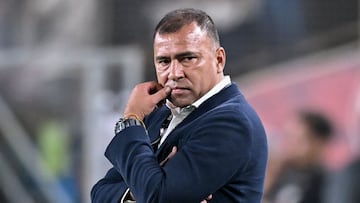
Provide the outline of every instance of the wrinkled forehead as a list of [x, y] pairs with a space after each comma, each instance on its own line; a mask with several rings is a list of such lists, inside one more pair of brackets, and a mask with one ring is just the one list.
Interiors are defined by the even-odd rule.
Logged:
[[176, 32], [172, 33], [163, 33], [161, 34], [157, 33], [154, 39], [154, 50], [159, 50], [157, 49], [167, 47], [169, 48], [173, 46], [204, 46], [208, 48], [216, 48], [215, 45], [214, 41], [208, 36], [207, 32], [203, 30], [198, 26], [194, 23], [192, 24], [183, 26], [181, 29]]

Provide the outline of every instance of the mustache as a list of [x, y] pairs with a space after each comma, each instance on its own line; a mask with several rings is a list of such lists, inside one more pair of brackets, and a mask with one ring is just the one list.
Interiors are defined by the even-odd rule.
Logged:
[[163, 86], [170, 87], [172, 89], [189, 89], [187, 84], [182, 83], [174, 81], [170, 81], [164, 84], [166, 85]]

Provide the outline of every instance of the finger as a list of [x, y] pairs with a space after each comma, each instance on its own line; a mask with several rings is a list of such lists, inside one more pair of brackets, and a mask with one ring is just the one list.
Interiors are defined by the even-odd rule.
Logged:
[[166, 162], [174, 156], [175, 156], [175, 155], [177, 151], [177, 147], [175, 145], [172, 149], [172, 150], [168, 156], [160, 163], [160, 167], [161, 166], [165, 165]]
[[157, 103], [162, 100], [167, 98], [171, 91], [171, 88], [169, 87], [165, 87], [160, 89], [155, 93], [153, 94], [154, 96], [157, 100], [157, 102], [155, 103]]
[[177, 147], [175, 145], [172, 149], [172, 150], [168, 156], [168, 159], [171, 159], [174, 155], [175, 157], [175, 155], [177, 151]]
[[169, 158], [167, 157], [162, 161], [160, 162], [160, 166], [164, 166], [166, 162], [167, 162]]
[[[156, 83], [154, 89], [153, 88], [150, 92], [150, 94], [154, 94], [164, 88], [164, 86], [160, 85], [162, 84]], [[155, 102], [157, 102], [157, 107], [160, 107], [165, 104], [165, 98], [167, 98], [168, 94], [169, 96], [169, 93], [167, 93], [166, 97], [164, 98], [161, 98], [164, 96], [160, 96], [160, 101], [158, 101], [159, 97], [158, 99], [157, 97]], [[171, 89], [169, 90], [164, 89], [166, 90], [164, 91], [171, 91]]]
[[160, 163], [160, 166], [162, 166], [170, 159], [175, 155], [177, 151], [177, 147], [175, 145], [172, 149], [172, 150], [168, 156]]
[[164, 88], [161, 84], [154, 81], [151, 81], [150, 84], [149, 94], [154, 94], [163, 88]]
[[206, 203], [212, 199], [212, 194], [210, 194], [207, 198], [201, 201], [200, 203]]
[[166, 97], [167, 98], [171, 91], [171, 88], [169, 87], [165, 87], [161, 85], [161, 84], [154, 81], [151, 81], [146, 83], [147, 87], [147, 90], [150, 95], [152, 95], [153, 101], [153, 102], [157, 104], [158, 107], [162, 105], [165, 101]]

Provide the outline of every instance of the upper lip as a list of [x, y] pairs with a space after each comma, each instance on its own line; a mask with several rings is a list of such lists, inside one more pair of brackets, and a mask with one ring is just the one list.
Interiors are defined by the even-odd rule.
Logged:
[[173, 84], [169, 83], [171, 84], [165, 85], [168, 86], [172, 89], [190, 89], [185, 86], [181, 86], [177, 84]]
[[179, 90], [183, 89], [187, 90], [185, 89], [191, 89], [185, 85], [187, 84], [181, 84], [177, 82], [173, 81], [169, 81], [164, 85], [169, 87], [173, 90], [179, 89]]

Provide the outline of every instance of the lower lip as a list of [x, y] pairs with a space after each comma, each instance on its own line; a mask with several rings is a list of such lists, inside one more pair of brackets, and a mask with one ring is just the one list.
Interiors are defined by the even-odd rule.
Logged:
[[187, 89], [173, 89], [171, 93], [172, 94], [183, 94], [187, 91], [189, 90]]

